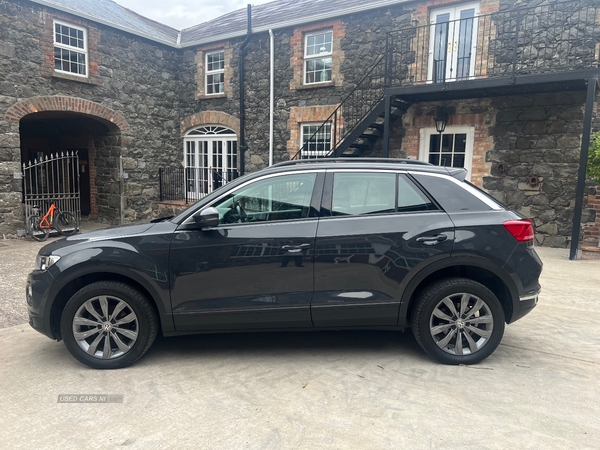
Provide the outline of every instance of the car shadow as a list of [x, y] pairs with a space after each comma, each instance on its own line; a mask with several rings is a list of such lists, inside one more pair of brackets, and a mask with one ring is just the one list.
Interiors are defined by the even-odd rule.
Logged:
[[352, 331], [262, 332], [247, 332], [191, 335], [171, 337], [158, 336], [155, 342], [144, 358], [145, 363], [151, 363], [155, 360], [177, 358], [215, 357], [220, 356], [226, 357], [242, 354], [246, 357], [279, 356], [283, 354], [287, 356], [307, 356], [316, 357], [320, 355], [355, 356], [360, 354], [377, 352], [378, 354], [429, 359], [420, 347], [409, 330], [403, 332], [393, 331], [353, 330]]

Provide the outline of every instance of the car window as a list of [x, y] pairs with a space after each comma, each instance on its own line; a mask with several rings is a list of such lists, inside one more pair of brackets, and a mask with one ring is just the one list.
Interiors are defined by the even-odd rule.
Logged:
[[220, 224], [274, 221], [298, 219], [309, 217], [310, 204], [317, 173], [304, 173], [302, 174], [290, 174], [262, 179], [251, 183], [229, 194], [213, 205], [219, 211]]
[[398, 212], [406, 212], [421, 211], [434, 210], [438, 209], [426, 195], [409, 180], [402, 175], [398, 176]]
[[392, 173], [334, 173], [334, 180], [332, 202], [332, 215], [357, 215], [395, 212], [395, 207], [396, 175]]
[[488, 204], [466, 189], [465, 185], [456, 182], [449, 178], [441, 176], [432, 176], [424, 174], [413, 174], [414, 178], [430, 193], [446, 212], [450, 213], [468, 211], [488, 211], [492, 209], [490, 200]]

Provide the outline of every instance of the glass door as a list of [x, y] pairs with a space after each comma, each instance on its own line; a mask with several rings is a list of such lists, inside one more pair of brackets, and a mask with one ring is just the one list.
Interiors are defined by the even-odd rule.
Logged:
[[189, 132], [184, 139], [185, 155], [184, 159], [186, 176], [187, 199], [198, 200], [224, 184], [238, 177], [237, 136], [230, 130], [222, 127], [212, 126], [204, 126]]
[[428, 74], [428, 80], [435, 83], [466, 80], [475, 75], [475, 57], [477, 46], [477, 18], [479, 14], [479, 3], [470, 3], [457, 6], [437, 9], [431, 11], [431, 29]]

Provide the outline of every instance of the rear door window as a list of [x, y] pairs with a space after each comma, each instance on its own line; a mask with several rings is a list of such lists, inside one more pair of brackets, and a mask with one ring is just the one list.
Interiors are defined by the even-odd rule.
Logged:
[[340, 172], [334, 173], [331, 211], [333, 216], [381, 214], [400, 212], [408, 212], [434, 210], [438, 209], [429, 198], [410, 180], [404, 176], [393, 173], [361, 172]]

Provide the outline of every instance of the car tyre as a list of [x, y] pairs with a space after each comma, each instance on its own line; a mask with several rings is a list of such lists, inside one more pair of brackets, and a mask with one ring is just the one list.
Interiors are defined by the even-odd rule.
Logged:
[[430, 285], [420, 294], [412, 311], [411, 320], [413, 333], [420, 346], [432, 357], [442, 363], [452, 365], [463, 364], [467, 365], [479, 363], [492, 354], [499, 344], [504, 333], [505, 319], [503, 308], [494, 293], [483, 285], [473, 280], [465, 278], [448, 278], [436, 282]]
[[101, 281], [87, 285], [75, 293], [67, 303], [62, 313], [60, 327], [65, 346], [74, 357], [84, 364], [96, 369], [113, 369], [126, 367], [134, 363], [150, 348], [156, 337], [158, 330], [158, 320], [155, 310], [146, 297], [137, 290], [125, 283], [109, 281]]

